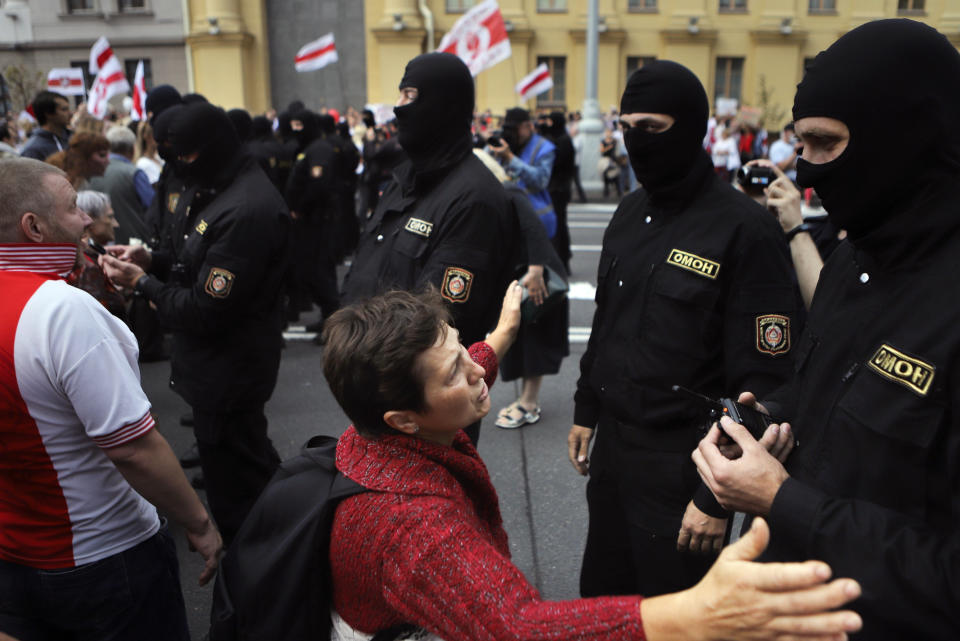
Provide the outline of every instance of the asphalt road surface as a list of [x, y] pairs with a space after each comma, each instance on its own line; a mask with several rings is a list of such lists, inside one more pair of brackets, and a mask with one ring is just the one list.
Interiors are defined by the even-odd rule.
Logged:
[[[492, 420], [500, 408], [516, 399], [518, 390], [514, 383], [499, 382], [491, 389], [492, 409], [482, 428], [478, 450], [489, 469], [498, 494], [514, 561], [546, 599], [561, 600], [578, 597], [578, 577], [586, 531], [585, 478], [578, 475], [567, 461], [566, 439], [573, 417], [573, 393], [594, 310], [593, 299], [602, 235], [615, 207], [609, 204], [571, 204], [569, 214], [572, 242], [570, 331], [571, 352], [558, 375], [545, 378], [541, 395], [542, 418], [538, 423], [515, 430], [496, 429]], [[321, 371], [321, 351], [300, 328], [291, 328], [281, 365], [278, 386], [266, 409], [270, 424], [269, 433], [282, 458], [293, 457], [310, 437], [317, 434], [340, 435], [349, 423], [329, 392]], [[153, 404], [160, 429], [178, 455], [186, 452], [193, 440], [191, 429], [179, 426], [179, 417], [190, 408], [168, 388], [169, 362], [142, 364], [142, 384]], [[181, 565], [181, 577], [193, 639], [203, 639], [208, 627], [212, 585], [201, 588], [196, 585], [203, 564], [199, 556], [188, 551], [183, 533], [174, 529]], [[302, 322], [308, 323], [316, 319], [316, 312], [304, 315]]]

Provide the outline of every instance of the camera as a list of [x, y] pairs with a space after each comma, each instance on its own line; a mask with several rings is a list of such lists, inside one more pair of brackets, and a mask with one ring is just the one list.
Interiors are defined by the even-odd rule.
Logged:
[[495, 130], [489, 137], [487, 141], [490, 146], [496, 147], [500, 147], [503, 143], [502, 134], [502, 130]]
[[768, 167], [757, 165], [743, 166], [737, 171], [737, 182], [748, 195], [755, 196], [762, 195], [765, 188], [769, 186], [777, 177], [775, 171]]

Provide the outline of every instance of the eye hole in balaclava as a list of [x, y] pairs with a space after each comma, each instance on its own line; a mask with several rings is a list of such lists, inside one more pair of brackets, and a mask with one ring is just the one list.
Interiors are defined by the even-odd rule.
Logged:
[[702, 171], [693, 171], [705, 158], [702, 146], [708, 115], [708, 102], [705, 90], [697, 77], [686, 67], [672, 61], [658, 60], [646, 64], [631, 75], [621, 99], [620, 114], [645, 113], [667, 114], [675, 119], [674, 124], [664, 132], [652, 133], [633, 127], [624, 132], [624, 142], [636, 177], [654, 200], [670, 198], [678, 192], [689, 191], [695, 187], [693, 182], [702, 180]]
[[842, 121], [851, 132], [847, 148], [834, 160], [819, 165], [798, 159], [798, 183], [815, 188], [834, 224], [847, 230], [849, 237], [855, 241], [896, 213], [931, 179], [941, 180], [943, 171], [954, 175], [960, 165], [960, 138], [956, 120], [960, 111], [960, 55], [945, 37], [929, 26], [907, 19], [872, 21], [847, 33], [815, 58], [798, 87], [793, 108], [794, 121], [809, 117], [826, 117]]
[[418, 171], [437, 166], [470, 152], [470, 129], [473, 113], [475, 93], [473, 79], [466, 65], [457, 57], [448, 53], [428, 53], [416, 57], [407, 64], [399, 89], [414, 88], [418, 91], [417, 98], [411, 103], [394, 108], [398, 127], [398, 140]]

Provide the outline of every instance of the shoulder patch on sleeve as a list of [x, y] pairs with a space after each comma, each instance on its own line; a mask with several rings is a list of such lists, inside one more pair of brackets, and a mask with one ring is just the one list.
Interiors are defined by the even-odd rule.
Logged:
[[790, 325], [789, 317], [777, 314], [756, 316], [756, 347], [759, 352], [776, 356], [789, 352], [791, 346]]
[[444, 273], [441, 289], [441, 296], [445, 299], [453, 303], [464, 303], [468, 300], [474, 276], [470, 271], [457, 267], [447, 267]]
[[213, 267], [210, 271], [204, 287], [206, 293], [215, 298], [224, 298], [228, 297], [235, 279], [235, 275], [227, 269]]

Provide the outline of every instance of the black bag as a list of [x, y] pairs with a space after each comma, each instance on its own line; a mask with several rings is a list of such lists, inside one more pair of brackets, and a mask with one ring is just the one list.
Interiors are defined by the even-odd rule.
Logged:
[[301, 454], [283, 463], [263, 491], [243, 523], [228, 551], [221, 560], [214, 588], [210, 635], [210, 641], [276, 641], [282, 639], [329, 640], [331, 629], [329, 611], [332, 595], [329, 556], [330, 533], [336, 506], [343, 499], [367, 490], [340, 474], [335, 466], [336, 438], [317, 435], [309, 441]]

